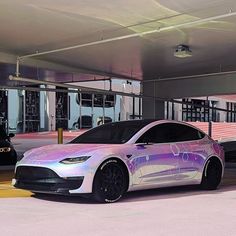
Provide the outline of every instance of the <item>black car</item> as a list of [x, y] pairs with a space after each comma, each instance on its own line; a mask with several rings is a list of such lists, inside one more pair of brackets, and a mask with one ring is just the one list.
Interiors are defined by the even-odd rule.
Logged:
[[7, 134], [3, 126], [4, 125], [0, 125], [0, 165], [15, 165], [17, 161], [17, 155], [15, 150], [10, 140], [13, 136], [14, 138], [14, 134], [10, 133], [8, 136]]

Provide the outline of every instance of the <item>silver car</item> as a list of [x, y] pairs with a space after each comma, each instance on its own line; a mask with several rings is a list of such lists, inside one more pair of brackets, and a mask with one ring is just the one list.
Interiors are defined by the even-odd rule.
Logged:
[[200, 130], [192, 126], [182, 122], [169, 121], [163, 120], [156, 121], [152, 120], [132, 120], [105, 124], [89, 130], [76, 138], [67, 144], [50, 145], [30, 150], [25, 153], [23, 158], [17, 163], [13, 183], [16, 188], [26, 189], [36, 193], [48, 193], [68, 195], [79, 194], [90, 194], [96, 200], [100, 202], [114, 202], [118, 200], [128, 191], [156, 188], [161, 187], [187, 185], [200, 185], [203, 189], [212, 190], [216, 189], [220, 183], [223, 174], [224, 166], [224, 152], [221, 146]]

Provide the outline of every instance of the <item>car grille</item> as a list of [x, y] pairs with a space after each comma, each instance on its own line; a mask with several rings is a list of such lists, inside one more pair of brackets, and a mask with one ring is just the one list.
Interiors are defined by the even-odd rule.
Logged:
[[47, 168], [41, 167], [35, 167], [23, 166], [19, 166], [21, 167], [17, 167], [15, 177], [17, 179], [32, 179], [30, 180], [37, 179], [54, 178], [58, 178], [59, 176], [53, 171]]
[[83, 176], [71, 177], [64, 178], [60, 177], [53, 171], [47, 168], [42, 167], [20, 166], [16, 168], [15, 178], [16, 182], [14, 186], [18, 188], [38, 192], [58, 193], [69, 194], [69, 190], [77, 189], [82, 185], [84, 177]]

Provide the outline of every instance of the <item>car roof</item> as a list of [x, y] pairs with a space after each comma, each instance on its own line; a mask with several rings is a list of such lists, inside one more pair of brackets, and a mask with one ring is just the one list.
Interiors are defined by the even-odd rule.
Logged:
[[130, 123], [138, 125], [147, 125], [153, 122], [158, 121], [157, 119], [144, 119], [140, 120], [130, 120], [122, 121], [112, 122], [118, 124], [122, 124], [126, 125], [125, 124], [129, 125]]
[[164, 123], [176, 123], [184, 125], [190, 126], [192, 127], [198, 129], [195, 127], [194, 126], [182, 121], [171, 120], [161, 119], [142, 119], [140, 120], [134, 120], [118, 121], [114, 122], [105, 124], [103, 125], [113, 124], [111, 123], [116, 124], [120, 124], [125, 126], [126, 125], [131, 125], [129, 124], [136, 125], [144, 126], [154, 123], [156, 124], [161, 123], [159, 124]]

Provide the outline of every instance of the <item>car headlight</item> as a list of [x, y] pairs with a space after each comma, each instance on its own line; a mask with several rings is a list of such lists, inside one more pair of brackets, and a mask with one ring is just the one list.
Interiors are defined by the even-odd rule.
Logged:
[[0, 149], [0, 153], [6, 153], [11, 151], [11, 148], [9, 147], [3, 147], [1, 148]]
[[60, 163], [67, 164], [76, 164], [84, 162], [90, 158], [92, 156], [81, 156], [79, 157], [75, 157], [63, 159], [64, 160], [60, 161]]

